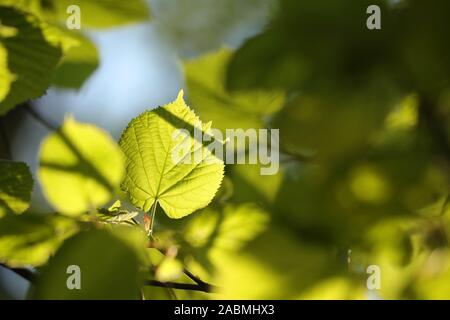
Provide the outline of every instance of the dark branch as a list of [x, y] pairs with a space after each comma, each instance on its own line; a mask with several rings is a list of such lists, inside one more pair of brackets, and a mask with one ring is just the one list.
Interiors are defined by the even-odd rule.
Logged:
[[[209, 288], [209, 290], [213, 289], [214, 288], [212, 291], [207, 291], [195, 289], [185, 289], [188, 290], [194, 290], [207, 292], [218, 291], [217, 287], [206, 282], [202, 280], [185, 268], [184, 267], [183, 272], [184, 274], [196, 283], [196, 285], [190, 285], [192, 286], [204, 288]], [[166, 255], [167, 249], [160, 246], [157, 242], [153, 241], [151, 241], [148, 245], [149, 248], [153, 248], [156, 249], [164, 255]]]
[[[195, 291], [199, 291], [209, 293], [217, 291], [217, 287], [213, 286], [202, 281], [198, 279], [200, 283], [195, 284], [191, 284], [168, 282], [162, 282], [154, 280], [149, 280], [145, 281], [144, 285], [160, 287], [172, 289], [177, 289]], [[31, 270], [23, 268], [13, 268], [6, 265], [0, 262], [0, 266], [5, 268], [11, 271], [25, 279], [29, 281], [29, 282], [33, 282], [35, 278], [34, 274]]]
[[195, 291], [199, 291], [208, 293], [215, 292], [217, 291], [217, 287], [211, 285], [206, 283], [200, 284], [190, 284], [182, 283], [166, 282], [162, 282], [154, 280], [148, 280], [146, 281], [145, 281], [144, 285], [151, 286], [176, 289]]
[[4, 143], [4, 149], [5, 155], [7, 159], [12, 159], [12, 155], [11, 148], [7, 131], [5, 121], [6, 120], [2, 117], [0, 117], [0, 134]]
[[204, 285], [211, 286], [199, 278], [197, 277], [188, 270], [185, 268], [184, 267], [183, 271], [185, 274], [187, 276], [192, 280], [198, 284], [199, 285]]
[[39, 122], [50, 131], [55, 131], [58, 129], [58, 125], [52, 123], [46, 119], [29, 104], [27, 103], [22, 105], [22, 108], [26, 111], [35, 119]]

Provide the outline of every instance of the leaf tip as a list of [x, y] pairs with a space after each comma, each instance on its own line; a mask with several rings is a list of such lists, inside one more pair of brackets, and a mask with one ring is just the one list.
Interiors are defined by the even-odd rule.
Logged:
[[180, 89], [179, 93], [178, 93], [176, 101], [184, 101], [184, 90], [182, 89]]

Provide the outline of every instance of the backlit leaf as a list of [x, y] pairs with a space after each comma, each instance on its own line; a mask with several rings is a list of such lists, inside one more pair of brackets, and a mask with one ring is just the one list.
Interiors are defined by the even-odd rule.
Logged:
[[31, 214], [19, 216], [10, 215], [0, 219], [0, 261], [12, 267], [31, 266], [38, 266], [44, 264], [65, 239], [77, 232], [78, 228], [76, 224], [73, 220], [61, 216], [51, 215], [38, 215]]
[[[224, 166], [222, 160], [217, 158], [200, 142], [194, 139], [193, 135], [195, 127], [199, 132], [206, 132], [207, 126], [199, 126], [200, 120], [186, 104], [183, 99], [183, 92], [180, 92], [178, 98], [173, 102], [154, 110], [145, 112], [131, 121], [122, 136], [119, 143], [126, 156], [126, 178], [122, 185], [123, 189], [129, 194], [131, 202], [137, 207], [149, 212], [152, 205], [156, 202], [160, 205], [168, 216], [172, 218], [180, 218], [208, 205], [214, 196], [222, 181]], [[174, 163], [173, 154], [174, 150], [179, 146], [179, 142], [174, 140], [173, 136], [177, 129], [185, 129], [191, 134], [186, 137], [189, 147], [185, 157]], [[195, 161], [194, 154], [196, 150], [201, 152], [199, 161]], [[187, 159], [191, 157], [190, 163], [184, 163], [183, 159]]]
[[117, 190], [124, 173], [124, 160], [120, 150], [117, 145], [107, 133], [93, 125], [80, 123], [69, 117], [59, 130], [51, 134], [43, 141], [40, 152], [40, 164], [38, 175], [46, 196], [52, 205], [63, 214], [74, 216], [79, 215], [85, 211], [101, 206], [110, 200], [113, 193]]

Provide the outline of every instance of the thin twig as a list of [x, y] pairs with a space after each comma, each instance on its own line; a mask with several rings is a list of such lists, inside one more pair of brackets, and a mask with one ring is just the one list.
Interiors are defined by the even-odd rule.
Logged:
[[2, 263], [0, 263], [0, 266], [5, 268], [15, 273], [25, 279], [29, 281], [29, 282], [33, 282], [35, 277], [34, 273], [31, 270], [23, 268], [13, 268], [6, 265]]
[[144, 285], [168, 288], [185, 290], [194, 291], [199, 291], [208, 293], [215, 292], [217, 291], [217, 287], [207, 284], [191, 284], [181, 283], [167, 282], [163, 282], [155, 280], [149, 280], [145, 281]]
[[[196, 284], [191, 284], [168, 282], [164, 282], [153, 280], [147, 280], [143, 285], [161, 287], [168, 289], [180, 289], [185, 290], [206, 292], [208, 293], [217, 291], [216, 287], [206, 283]], [[5, 268], [15, 273], [30, 282], [34, 282], [35, 276], [31, 270], [23, 268], [13, 268], [6, 265], [0, 262], [0, 266]]]
[[[183, 267], [183, 273], [188, 277], [195, 282], [197, 286], [210, 288], [214, 288], [213, 292], [214, 291], [218, 291], [218, 287], [217, 287], [202, 280], [187, 269]], [[166, 255], [166, 253], [167, 249], [163, 248], [157, 243], [153, 241], [149, 243], [148, 247], [156, 249], [164, 255]]]
[[157, 204], [157, 201], [155, 200], [151, 208], [151, 213], [149, 230], [148, 234], [151, 238], [153, 235], [153, 230], [155, 217]]
[[185, 268], [184, 267], [183, 271], [185, 274], [187, 276], [192, 280], [198, 284], [201, 285], [207, 285], [212, 286], [210, 285], [199, 278], [193, 274], [188, 270]]
[[3, 117], [0, 117], [0, 133], [4, 142], [6, 156], [8, 159], [12, 159], [11, 145], [10, 144], [9, 139], [6, 128], [6, 125]]
[[57, 130], [59, 126], [55, 124], [52, 123], [46, 119], [29, 104], [27, 103], [22, 105], [23, 109], [27, 111], [31, 116], [39, 122], [50, 131], [55, 131]]

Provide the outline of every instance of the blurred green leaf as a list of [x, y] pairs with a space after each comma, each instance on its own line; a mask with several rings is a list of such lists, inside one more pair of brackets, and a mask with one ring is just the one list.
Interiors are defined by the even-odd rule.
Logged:
[[0, 220], [0, 261], [12, 267], [35, 266], [39, 266], [45, 263], [61, 244], [66, 239], [78, 231], [78, 227], [75, 222], [65, 217], [53, 215], [41, 215], [30, 214], [20, 216], [8, 215]]
[[236, 128], [240, 128], [244, 129], [253, 128], [257, 129], [265, 127], [264, 122], [269, 115], [277, 111], [283, 106], [285, 99], [284, 94], [280, 91], [255, 90], [230, 93], [225, 90], [225, 73], [227, 64], [231, 56], [231, 51], [227, 49], [222, 49], [216, 52], [211, 53], [196, 59], [187, 61], [184, 67], [189, 96], [189, 100], [193, 104], [201, 117], [212, 120], [216, 127], [221, 130], [225, 134], [225, 129]]
[[30, 171], [28, 167], [25, 163], [0, 160], [0, 218], [8, 213], [22, 213], [28, 208], [33, 187], [33, 179]]
[[[141, 262], [134, 248], [120, 236], [115, 235], [121, 230], [105, 231], [100, 229], [81, 233], [67, 240], [41, 272], [30, 292], [30, 297], [36, 299], [138, 299], [143, 277], [140, 271]], [[69, 290], [67, 286], [69, 275], [66, 270], [72, 265], [79, 266], [81, 290]]]
[[423, 150], [411, 148], [405, 150], [390, 147], [365, 153], [356, 153], [332, 164], [324, 165], [300, 165], [296, 177], [286, 176], [274, 204], [277, 219], [288, 225], [308, 239], [320, 242], [339, 243], [343, 244], [360, 240], [371, 226], [378, 221], [392, 216], [417, 214], [420, 209], [432, 203], [449, 189], [444, 168], [432, 162], [429, 154]]
[[157, 268], [155, 275], [155, 278], [160, 281], [164, 282], [177, 280], [179, 278], [183, 275], [183, 264], [178, 260], [172, 257], [166, 257], [160, 264]]
[[[8, 66], [8, 53], [5, 47], [0, 43], [0, 77], [2, 80], [2, 84], [0, 87], [0, 101], [2, 101], [7, 95], [10, 89], [11, 85], [11, 84], [15, 79], [14, 75], [9, 71]], [[0, 29], [0, 35], [2, 31]], [[0, 28], [2, 28], [1, 24]]]
[[316, 246], [299, 241], [295, 236], [284, 229], [272, 226], [269, 231], [265, 232], [240, 250], [236, 252], [222, 252], [216, 255], [214, 260], [215, 270], [214, 283], [222, 289], [215, 297], [219, 299], [291, 299], [298, 298], [300, 294], [306, 292], [320, 281], [334, 275], [344, 274], [345, 264], [339, 264], [331, 249], [321, 246]]
[[325, 97], [300, 95], [293, 99], [276, 117], [273, 125], [280, 128], [280, 146], [285, 152], [306, 157], [313, 155], [316, 160], [331, 162], [346, 154], [358, 151], [372, 143], [373, 135], [383, 128], [385, 119], [391, 105], [387, 103], [381, 103], [376, 96], [354, 93], [351, 97], [338, 95], [334, 96], [330, 95]]
[[[15, 29], [14, 33], [6, 37], [3, 34], [0, 38], [0, 45], [7, 50], [7, 59], [10, 76], [9, 81], [2, 82], [0, 91], [5, 92], [6, 87], [10, 87], [7, 95], [3, 94], [4, 98], [0, 102], [0, 115], [5, 113], [17, 105], [26, 101], [26, 100], [40, 97], [45, 91], [49, 85], [54, 71], [61, 56], [61, 49], [51, 45], [46, 39], [43, 32], [43, 25], [35, 16], [19, 11], [9, 7], [0, 6], [0, 19], [3, 31], [5, 27]], [[16, 78], [11, 83], [11, 74]]]
[[265, 211], [253, 204], [243, 204], [241, 205], [226, 205], [223, 210], [205, 209], [199, 214], [190, 219], [184, 230], [184, 234], [185, 240], [195, 247], [203, 247], [214, 250], [220, 251], [224, 250], [235, 251], [240, 249], [249, 241], [253, 239], [267, 228], [269, 220], [269, 216]]
[[[253, 38], [244, 44], [233, 57], [229, 65], [227, 83], [228, 88], [236, 89], [270, 87], [291, 89], [298, 88], [308, 93], [315, 93], [333, 88], [357, 88], [369, 81], [371, 76], [383, 74], [384, 70], [382, 63], [390, 63], [392, 53], [389, 49], [390, 41], [397, 32], [392, 25], [391, 13], [384, 1], [373, 1], [365, 0], [356, 2], [349, 0], [331, 3], [325, 0], [305, 1], [283, 0], [275, 18], [264, 33]], [[372, 32], [366, 28], [366, 7], [374, 4], [379, 5], [383, 14], [382, 19], [382, 29]]]
[[[158, 203], [170, 218], [180, 218], [208, 205], [219, 188], [223, 177], [224, 164], [221, 160], [215, 157], [202, 141], [195, 140], [194, 131], [206, 133], [211, 124], [202, 125], [199, 119], [183, 100], [182, 90], [175, 101], [157, 109], [145, 112], [131, 121], [122, 135], [119, 143], [127, 158], [126, 163], [126, 178], [122, 185], [123, 189], [128, 193], [132, 204], [145, 211], [149, 211], [152, 205]], [[190, 135], [182, 138], [189, 146], [178, 162], [174, 163], [173, 155], [180, 146], [179, 138], [176, 142], [173, 137], [177, 129], [186, 129]], [[202, 157], [197, 162], [193, 155], [197, 152]], [[182, 162], [189, 157], [191, 157], [189, 163]]]
[[87, 79], [97, 68], [99, 61], [97, 50], [93, 43], [85, 36], [79, 33], [70, 33], [66, 36], [71, 37], [77, 43], [73, 45], [65, 52], [63, 57], [55, 72], [52, 82], [53, 85], [65, 88], [80, 88]]
[[[356, 3], [351, 0], [346, 0], [333, 3], [323, 0], [310, 0], [304, 1], [282, 0], [278, 14], [264, 33], [253, 38], [244, 44], [233, 57], [228, 67], [227, 87], [232, 89], [257, 88], [274, 88], [299, 89], [308, 94], [323, 94], [341, 92], [353, 93], [364, 89], [367, 84], [377, 83], [381, 80], [401, 89], [405, 93], [416, 90], [430, 94], [434, 94], [449, 84], [450, 76], [450, 65], [448, 61], [450, 46], [446, 40], [450, 25], [446, 13], [450, 8], [448, 1], [436, 0], [431, 3], [425, 0], [405, 1], [396, 4], [381, 0], [375, 1], [363, 0]], [[366, 25], [366, 8], [374, 4], [381, 8], [382, 18], [381, 30], [367, 30]], [[384, 99], [385, 93], [381, 89], [377, 91], [379, 99]]]
[[40, 164], [38, 175], [46, 196], [49, 201], [57, 210], [66, 215], [75, 216], [79, 215], [86, 211], [92, 210], [107, 203], [118, 188], [124, 174], [124, 161], [123, 156], [118, 146], [106, 132], [90, 124], [77, 123], [73, 118], [68, 118], [59, 130], [49, 135], [42, 143], [40, 153]]
[[118, 0], [53, 0], [51, 4], [61, 22], [65, 22], [70, 15], [67, 11], [68, 8], [73, 5], [79, 6], [81, 15], [81, 26], [83, 29], [88, 28], [107, 28], [146, 21], [149, 17], [149, 9], [147, 3], [143, 0], [130, 0], [126, 1]]

